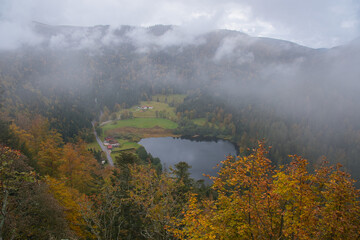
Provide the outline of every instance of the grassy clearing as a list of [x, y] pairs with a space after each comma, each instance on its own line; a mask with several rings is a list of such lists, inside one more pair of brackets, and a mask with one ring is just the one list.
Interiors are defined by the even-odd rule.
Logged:
[[126, 139], [119, 139], [120, 146], [119, 148], [115, 148], [115, 152], [117, 150], [123, 150], [133, 148], [137, 149], [140, 145], [138, 143], [125, 140]]
[[127, 127], [123, 127], [121, 128], [117, 128], [108, 130], [105, 134], [112, 136], [121, 136], [118, 138], [125, 139], [132, 139], [132, 142], [140, 141], [141, 138], [154, 137], [178, 136], [173, 134], [171, 129], [165, 129], [160, 127], [148, 128], [143, 128]]
[[93, 149], [102, 151], [101, 148], [97, 142], [95, 141], [96, 142], [88, 143], [87, 146], [88, 149]]
[[118, 153], [112, 153], [114, 152], [110, 153], [110, 155], [114, 163], [115, 163], [116, 159], [115, 157], [118, 156]]
[[119, 148], [115, 148], [114, 151], [110, 152], [112, 153], [110, 154], [114, 161], [115, 161], [115, 157], [119, 155], [120, 153], [116, 151], [133, 151], [139, 148], [141, 145], [135, 142], [131, 142], [123, 139], [119, 139], [120, 146]]
[[140, 147], [141, 145], [135, 142], [127, 142], [123, 144], [120, 148], [120, 150], [124, 150], [134, 148], [136, 149]]
[[[206, 122], [206, 119], [204, 118], [195, 118], [197, 119], [193, 119], [192, 122], [197, 125], [200, 126], [204, 126]], [[219, 126], [215, 124], [208, 122], [208, 126], [216, 129], [219, 129]]]
[[147, 117], [150, 118], [154, 118], [159, 117], [160, 112], [162, 112], [166, 115], [165, 116], [171, 119], [176, 117], [175, 112], [175, 107], [170, 107], [167, 103], [152, 101], [142, 101], [140, 104], [140, 106], [151, 106], [154, 108], [152, 109], [148, 109], [144, 110], [140, 109], [136, 109], [132, 108], [134, 117], [138, 117], [143, 118]]
[[[118, 140], [120, 144], [120, 147], [115, 149], [115, 150], [137, 149], [140, 145], [135, 141], [139, 141], [142, 138], [151, 137], [172, 136], [172, 129], [177, 128], [177, 123], [171, 121], [167, 119], [155, 118], [132, 118], [134, 119], [119, 120], [115, 122], [106, 124], [102, 127], [103, 131], [103, 136], [100, 138], [103, 140], [105, 136], [119, 136]], [[118, 153], [114, 153], [115, 155]]]
[[[186, 95], [174, 94], [172, 95], [156, 95], [152, 97], [152, 101], [143, 101], [138, 105], [127, 109], [123, 109], [117, 113], [117, 116], [133, 116], [133, 118], [122, 120], [117, 120], [106, 124], [101, 127], [103, 131], [100, 138], [103, 142], [105, 136], [112, 136], [116, 137], [120, 144], [120, 148], [115, 148], [114, 151], [124, 150], [133, 151], [140, 146], [137, 142], [142, 138], [153, 137], [176, 136], [171, 131], [179, 126], [172, 120], [176, 120], [175, 108], [184, 101]], [[140, 109], [141, 106], [150, 106], [154, 109]], [[119, 153], [115, 152], [110, 154], [114, 159]]]
[[[126, 112], [131, 112], [134, 117], [141, 118], [154, 118], [158, 117], [160, 118], [165, 117], [172, 120], [176, 119], [175, 108], [184, 101], [186, 95], [176, 94], [171, 95], [156, 95], [152, 97], [151, 101], [141, 101], [139, 105], [134, 106], [129, 109], [122, 109], [121, 111], [117, 112], [117, 116], [120, 116]], [[142, 106], [152, 106], [154, 109], [138, 109]], [[171, 103], [172, 107], [169, 106]]]
[[198, 119], [194, 119], [192, 120], [194, 124], [195, 123], [196, 125], [203, 126], [204, 126], [205, 122], [206, 124], [206, 119], [204, 118], [196, 118]]
[[174, 122], [167, 119], [157, 118], [134, 118], [132, 119], [120, 120], [116, 121], [116, 124], [111, 123], [107, 124], [102, 127], [104, 133], [106, 134], [107, 131], [113, 129], [121, 128], [125, 127], [146, 128], [150, 128], [159, 127], [165, 129], [173, 129], [177, 128], [178, 124]]

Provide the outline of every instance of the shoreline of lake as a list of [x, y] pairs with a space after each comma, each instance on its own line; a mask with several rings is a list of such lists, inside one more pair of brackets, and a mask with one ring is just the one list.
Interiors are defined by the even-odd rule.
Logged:
[[237, 155], [237, 151], [235, 145], [229, 141], [220, 139], [212, 140], [211, 141], [203, 139], [192, 139], [181, 137], [162, 137], [160, 138], [142, 138], [139, 142], [146, 150], [149, 153], [154, 157], [159, 157], [164, 167], [167, 168], [176, 164], [182, 161], [186, 162], [193, 167], [189, 170], [193, 179], [203, 179], [210, 184], [210, 180], [203, 176], [203, 174], [208, 174], [214, 176], [217, 174], [218, 170], [213, 169], [230, 154], [233, 155]]

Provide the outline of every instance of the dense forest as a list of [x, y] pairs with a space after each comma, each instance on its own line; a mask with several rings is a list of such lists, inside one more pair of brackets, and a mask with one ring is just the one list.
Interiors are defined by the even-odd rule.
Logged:
[[[312, 49], [289, 42], [273, 39], [252, 37], [235, 31], [219, 30], [185, 39], [175, 40], [172, 36], [178, 32], [177, 27], [160, 25], [147, 28], [123, 26], [115, 30], [107, 26], [84, 27], [55, 26], [33, 23], [33, 30], [43, 39], [42, 44], [0, 51], [0, 154], [1, 192], [0, 239], [278, 239], [357, 239], [359, 235], [360, 208], [358, 190], [348, 172], [357, 180], [360, 176], [360, 135], [358, 89], [360, 43], [358, 39], [347, 45], [329, 49]], [[116, 158], [114, 167], [102, 164], [101, 152], [88, 151], [86, 143], [94, 141], [92, 121], [96, 123], [111, 119], [111, 113], [130, 107], [151, 99], [157, 94], [185, 94], [185, 100], [181, 103], [168, 102], [170, 106], [175, 107], [178, 127], [174, 133], [184, 136], [198, 135], [229, 140], [237, 144], [240, 155], [223, 160], [218, 177], [212, 177], [213, 185], [209, 186], [190, 177], [188, 164], [182, 161], [167, 172], [143, 147], [134, 152], [123, 152]], [[203, 124], [195, 124], [193, 119], [201, 119]]]

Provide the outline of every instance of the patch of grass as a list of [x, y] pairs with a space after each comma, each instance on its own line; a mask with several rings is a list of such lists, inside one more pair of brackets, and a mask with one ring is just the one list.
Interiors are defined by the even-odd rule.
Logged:
[[119, 128], [125, 127], [146, 128], [153, 128], [157, 126], [161, 128], [168, 129], [173, 129], [177, 128], [177, 123], [174, 122], [167, 119], [157, 118], [134, 118], [132, 119], [120, 120], [116, 121], [116, 124], [107, 124], [102, 127], [104, 133], [109, 130]]
[[[197, 125], [200, 126], [204, 126], [206, 122], [206, 119], [204, 118], [195, 118], [197, 119], [192, 119], [192, 122]], [[219, 126], [216, 124], [214, 124], [210, 122], [208, 122], [208, 126], [212, 128], [219, 129]]]
[[135, 142], [127, 142], [123, 144], [120, 149], [121, 150], [127, 149], [134, 148], [136, 149], [140, 147], [141, 145]]
[[126, 140], [122, 139], [119, 139], [120, 147], [118, 148], [114, 148], [114, 150], [110, 154], [113, 159], [113, 161], [115, 161], [115, 157], [119, 155], [119, 152], [117, 151], [134, 151], [140, 147], [141, 145], [135, 142], [130, 142]]
[[119, 148], [115, 148], [115, 152], [117, 150], [122, 150], [132, 148], [136, 148], [137, 150], [137, 148], [141, 146], [138, 143], [125, 140], [126, 139], [119, 139], [120, 146]]
[[[124, 137], [119, 137], [117, 138], [125, 139], [131, 142], [135, 142], [140, 141], [141, 138], [152, 137], [159, 137], [172, 136], [174, 137], [178, 135], [174, 135], [171, 129], [165, 129], [160, 127], [148, 128], [125, 127], [121, 128], [111, 129], [107, 131], [106, 132], [107, 135], [114, 136], [122, 136]], [[127, 137], [127, 136], [131, 136], [132, 137]]]
[[110, 155], [114, 163], [115, 163], [116, 159], [115, 157], [118, 156], [119, 153], [117, 153], [111, 152]]
[[175, 107], [170, 107], [167, 103], [152, 101], [142, 101], [139, 106], [151, 106], [154, 108], [152, 109], [148, 109], [144, 110], [140, 109], [136, 109], [132, 108], [133, 112], [133, 116], [136, 117], [145, 118], [145, 117], [149, 118], [153, 118], [160, 117], [163, 115], [168, 118], [175, 118]]
[[[120, 116], [126, 112], [131, 112], [134, 117], [143, 118], [157, 118], [155, 117], [163, 118], [167, 118], [173, 120], [177, 119], [176, 118], [175, 108], [183, 102], [186, 95], [176, 94], [171, 95], [158, 95], [152, 96], [152, 101], [141, 101], [139, 105], [134, 106], [128, 109], [123, 109], [116, 114]], [[142, 106], [152, 106], [154, 109], [138, 109]]]
[[204, 126], [204, 125], [206, 121], [206, 119], [204, 118], [196, 118], [198, 119], [194, 119], [192, 120], [194, 124], [195, 122], [195, 124], [200, 126]]
[[[134, 118], [110, 122], [102, 126], [103, 134], [99, 137], [103, 142], [105, 136], [110, 135], [116, 137], [120, 144], [120, 148], [115, 148], [111, 155], [114, 160], [119, 153], [115, 151], [125, 150], [126, 151], [135, 151], [140, 145], [135, 142], [142, 138], [149, 137], [175, 136], [171, 131], [179, 126], [173, 120], [177, 119], [175, 112], [175, 108], [184, 101], [186, 95], [174, 94], [172, 95], [156, 95], [152, 97], [152, 101], [142, 101], [140, 105], [134, 106], [128, 109], [123, 109], [117, 113], [118, 117], [122, 114], [128, 115], [131, 114]], [[143, 106], [151, 106], [154, 108], [144, 110], [137, 108]], [[172, 108], [168, 105], [172, 105]]]
[[89, 143], [87, 145], [87, 149], [93, 149], [102, 151], [101, 148], [97, 142], [96, 140], [95, 142]]

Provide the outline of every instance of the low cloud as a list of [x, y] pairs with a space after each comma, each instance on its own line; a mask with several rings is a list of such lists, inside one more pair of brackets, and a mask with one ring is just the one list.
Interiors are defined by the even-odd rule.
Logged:
[[241, 36], [229, 37], [225, 38], [217, 49], [213, 58], [214, 62], [219, 62], [222, 60], [229, 60], [234, 61], [238, 64], [241, 65], [246, 63], [250, 63], [254, 61], [254, 54], [245, 48], [252, 44], [255, 40], [247, 36], [243, 36], [239, 35]]
[[169, 28], [165, 33], [160, 35], [156, 35], [150, 32], [148, 28], [136, 28], [125, 35], [130, 39], [130, 40], [138, 49], [139, 51], [144, 52], [148, 52], [150, 49], [155, 50], [161, 50], [169, 47], [178, 46], [183, 47], [187, 45], [199, 45], [204, 43], [206, 40], [198, 36], [188, 32], [182, 27], [172, 26], [174, 27]]
[[226, 0], [222, 1], [208, 0], [191, 1], [187, 0], [179, 1], [173, 1], [157, 0], [153, 1], [135, 0], [130, 3], [123, 0], [116, 1], [110, 0], [72, 1], [66, 0], [60, 1], [50, 0], [46, 1], [38, 0], [3, 0], [0, 6], [0, 19], [2, 27], [3, 48], [7, 47], [14, 48], [21, 39], [20, 45], [27, 41], [32, 44], [35, 36], [28, 35], [28, 29], [19, 29], [17, 25], [9, 29], [10, 25], [16, 22], [27, 23], [34, 21], [55, 25], [93, 26], [100, 24], [114, 26], [124, 25], [141, 26], [150, 26], [159, 24], [183, 26], [187, 35], [201, 34], [205, 31], [222, 28], [241, 31], [251, 35], [284, 39], [315, 48], [324, 47], [331, 47], [346, 43], [359, 35], [360, 25], [359, 17], [360, 7], [359, 1], [351, 0], [340, 1], [336, 0], [300, 1], [296, 2], [280, 0], [269, 1], [259, 0]]
[[49, 40], [49, 47], [56, 49], [73, 49], [77, 50], [84, 49], [92, 49], [96, 50], [104, 42], [103, 40], [104, 38], [106, 43], [111, 43], [113, 42], [108, 40], [108, 34], [104, 34], [100, 29], [76, 28], [69, 28], [68, 31], [60, 32], [56, 34], [51, 36]]
[[13, 50], [17, 48], [25, 45], [26, 46], [32, 46], [37, 45], [41, 43], [42, 39], [39, 35], [32, 31], [29, 25], [27, 24], [23, 24], [14, 22], [4, 21], [0, 21], [0, 34], [1, 38], [0, 45], [0, 50]]

